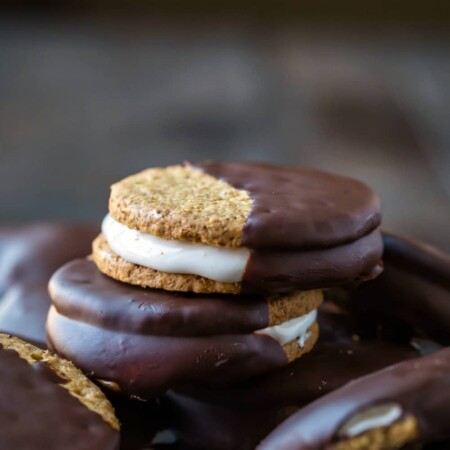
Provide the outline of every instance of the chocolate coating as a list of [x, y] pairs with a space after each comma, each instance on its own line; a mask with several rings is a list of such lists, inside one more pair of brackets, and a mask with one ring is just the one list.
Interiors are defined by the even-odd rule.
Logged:
[[328, 304], [321, 308], [319, 320], [321, 335], [313, 351], [309, 354], [283, 368], [232, 387], [215, 389], [199, 386], [186, 386], [167, 392], [166, 398], [173, 412], [176, 430], [180, 438], [180, 449], [230, 450], [232, 449], [251, 450], [275, 427], [291, 414], [308, 403], [340, 387], [349, 381], [395, 363], [417, 356], [417, 351], [410, 345], [378, 339], [374, 334], [361, 337], [361, 327], [367, 324], [359, 322], [357, 317], [347, 315], [337, 308], [332, 313]]
[[170, 387], [191, 382], [213, 384], [225, 384], [259, 374], [287, 364], [287, 358], [282, 348], [276, 340], [266, 335], [252, 333], [269, 325], [267, 301], [261, 296], [252, 296], [237, 300], [234, 296], [208, 295], [207, 300], [201, 296], [185, 293], [174, 293], [131, 286], [113, 280], [101, 274], [92, 262], [85, 260], [77, 260], [66, 265], [56, 272], [49, 285], [54, 302], [49, 314], [47, 326], [49, 346], [95, 377], [118, 383], [124, 392], [148, 399]]
[[60, 378], [44, 364], [38, 363], [30, 365], [11, 350], [5, 350], [0, 347], [0, 449], [8, 450], [13, 449], [17, 450], [40, 449], [56, 450], [65, 449], [70, 450], [99, 449], [118, 449], [119, 443], [119, 433], [104, 422], [99, 415], [91, 411], [82, 404], [66, 390], [56, 384], [65, 381]]
[[436, 340], [444, 345], [450, 345], [450, 257], [429, 246], [390, 234], [384, 233], [384, 240], [385, 250], [384, 255], [385, 269], [383, 274], [378, 278], [361, 286], [355, 293], [355, 304], [359, 306], [361, 310], [370, 313], [388, 314], [407, 323], [427, 336]]
[[424, 444], [450, 438], [450, 347], [427, 356], [403, 362], [359, 379], [333, 392], [310, 404], [288, 419], [262, 442], [258, 449], [263, 450], [313, 450], [324, 448], [337, 440], [336, 434], [343, 423], [357, 413], [377, 404], [394, 402], [401, 406], [403, 416], [411, 415], [417, 418], [420, 428], [421, 440]]
[[305, 290], [335, 286], [345, 283], [368, 280], [376, 277], [383, 271], [380, 259], [382, 255], [382, 240], [380, 231], [376, 230], [352, 243], [331, 248], [298, 252], [294, 251], [252, 251], [251, 255], [246, 267], [243, 280], [243, 292], [287, 292], [294, 289]]
[[251, 255], [243, 276], [243, 292], [283, 292], [321, 288], [350, 282], [375, 278], [381, 272], [382, 240], [378, 229], [381, 219], [379, 200], [371, 189], [359, 181], [311, 169], [286, 167], [262, 163], [224, 163], [202, 162], [193, 166], [239, 189], [247, 191], [252, 199], [252, 207], [243, 230], [242, 245], [251, 249]]
[[47, 292], [48, 281], [53, 272], [63, 264], [71, 259], [89, 254], [92, 240], [97, 232], [95, 227], [83, 225], [71, 225], [42, 223], [32, 225], [6, 226], [0, 227], [0, 331], [22, 337], [42, 347], [46, 346], [45, 323], [50, 303], [50, 299]]
[[192, 164], [206, 173], [224, 181], [236, 188], [247, 191], [253, 201], [251, 212], [243, 231], [242, 245], [254, 249], [268, 248], [301, 250], [333, 247], [354, 241], [367, 234], [379, 226], [381, 219], [379, 200], [373, 191], [365, 184], [356, 180], [312, 169], [279, 166], [265, 163], [246, 162], [234, 163], [201, 162]]

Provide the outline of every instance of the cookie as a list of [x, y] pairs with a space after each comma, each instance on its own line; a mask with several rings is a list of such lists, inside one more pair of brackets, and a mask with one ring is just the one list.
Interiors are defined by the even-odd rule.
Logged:
[[47, 285], [52, 274], [62, 265], [72, 259], [90, 254], [92, 240], [98, 232], [97, 228], [93, 226], [50, 223], [39, 223], [30, 225], [4, 226], [0, 227], [0, 331], [22, 337], [42, 347], [46, 347], [45, 323], [50, 303]]
[[310, 351], [318, 337], [318, 329], [316, 321], [317, 309], [322, 301], [322, 292], [318, 290], [264, 296], [260, 294], [240, 296], [217, 294], [198, 294], [146, 289], [118, 282], [101, 274], [93, 262], [82, 259], [66, 264], [53, 275], [49, 287], [53, 303], [48, 319], [47, 328], [49, 343], [52, 349], [65, 356], [94, 377], [109, 382], [123, 392], [149, 398], [173, 386], [190, 382], [220, 385], [247, 378], [280, 367]]
[[318, 171], [259, 163], [199, 163], [149, 169], [120, 181], [112, 186], [108, 214], [103, 223], [102, 234], [94, 243], [93, 258], [101, 271], [117, 280], [146, 287], [204, 293], [261, 293], [266, 294], [315, 289], [375, 278], [381, 271], [382, 246], [379, 228], [381, 218], [378, 198], [369, 187], [358, 181]]
[[49, 450], [94, 448], [115, 450], [119, 448], [119, 424], [110, 403], [98, 387], [91, 382], [71, 363], [14, 337], [0, 333], [0, 370], [1, 374], [0, 395], [0, 417], [2, 425], [0, 431], [0, 439], [3, 448], [14, 449], [36, 448]]
[[358, 379], [310, 404], [295, 414], [276, 429], [257, 448], [261, 450], [297, 450], [323, 448], [338, 450], [380, 449], [395, 450], [414, 443], [425, 444], [450, 438], [450, 349], [446, 348], [433, 354], [400, 363]]
[[214, 388], [190, 385], [170, 390], [164, 397], [170, 410], [180, 449], [194, 448], [198, 450], [253, 450], [263, 438], [285, 419], [312, 401], [341, 387], [352, 380], [401, 361], [417, 357], [419, 353], [409, 342], [396, 339], [386, 339], [380, 335], [380, 324], [374, 320], [373, 327], [357, 316], [342, 310], [327, 301], [319, 310], [319, 323], [321, 334], [318, 342], [312, 352], [284, 367], [245, 382], [224, 388]]

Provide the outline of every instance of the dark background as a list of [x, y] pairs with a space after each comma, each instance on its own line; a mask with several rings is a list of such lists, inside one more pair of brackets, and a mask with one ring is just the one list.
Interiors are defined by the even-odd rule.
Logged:
[[208, 158], [226, 160], [250, 159], [316, 167], [363, 179], [377, 190], [383, 200], [385, 228], [430, 242], [450, 252], [450, 22], [445, 2], [429, 2], [422, 9], [413, 2], [392, 2], [389, 11], [379, 2], [362, 8], [359, 2], [346, 2], [343, 9], [336, 8], [337, 2], [300, 3], [280, 2], [192, 3], [169, 3], [164, 6], [136, 1], [125, 10], [111, 7], [119, 3], [87, 2], [62, 6], [52, 2], [39, 9], [23, 3], [20, 9], [0, 8], [0, 222], [54, 219], [99, 221], [106, 211], [109, 184], [144, 167]]

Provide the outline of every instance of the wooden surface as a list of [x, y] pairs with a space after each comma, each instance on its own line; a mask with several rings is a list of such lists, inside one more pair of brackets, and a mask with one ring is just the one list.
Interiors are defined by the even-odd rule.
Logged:
[[297, 23], [271, 25], [217, 20], [207, 24], [199, 20], [106, 19], [88, 17], [73, 19], [37, 16], [0, 16], [0, 222], [52, 218], [100, 220], [106, 210], [109, 183], [145, 167], [207, 158], [228, 160], [249, 159], [312, 166], [358, 177], [373, 186], [383, 199], [386, 228], [427, 241], [450, 251], [450, 38], [444, 30], [314, 26]]

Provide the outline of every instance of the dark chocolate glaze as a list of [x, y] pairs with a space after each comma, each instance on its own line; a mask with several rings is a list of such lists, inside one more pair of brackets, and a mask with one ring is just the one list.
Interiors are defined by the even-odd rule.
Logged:
[[76, 225], [43, 223], [31, 225], [6, 226], [0, 227], [0, 331], [22, 337], [42, 347], [46, 346], [45, 322], [50, 304], [47, 288], [48, 281], [53, 272], [63, 264], [71, 259], [89, 254], [92, 240], [98, 231], [96, 227], [84, 225]]
[[411, 415], [418, 419], [421, 436], [421, 442], [426, 443], [450, 438], [450, 347], [430, 355], [403, 362], [363, 377], [337, 390], [310, 404], [289, 418], [263, 441], [257, 449], [264, 450], [316, 450], [325, 448], [337, 440], [336, 433], [343, 424], [357, 413], [375, 405], [393, 402], [402, 406], [403, 416]]
[[268, 302], [262, 295], [242, 296], [215, 294], [205, 295], [143, 288], [119, 282], [105, 276], [97, 269], [94, 263], [85, 259], [80, 259], [68, 263], [57, 271], [51, 279], [49, 287], [53, 302], [59, 313], [72, 319], [111, 330], [148, 335], [173, 336], [204, 336], [247, 333], [267, 327], [269, 323]]
[[242, 284], [244, 292], [288, 292], [294, 289], [305, 290], [335, 286], [345, 283], [369, 280], [378, 276], [382, 271], [382, 265], [380, 260], [382, 256], [382, 240], [380, 231], [376, 230], [352, 243], [331, 248], [298, 252], [294, 251], [261, 251], [257, 250], [252, 252], [245, 271]]
[[366, 322], [360, 322], [358, 317], [345, 314], [338, 308], [331, 309], [327, 303], [321, 310], [319, 320], [321, 335], [313, 351], [285, 367], [234, 386], [220, 389], [213, 389], [203, 386], [184, 386], [168, 392], [165, 396], [174, 417], [175, 428], [180, 438], [180, 449], [213, 450], [252, 450], [273, 428], [304, 405], [338, 388], [354, 379], [403, 360], [416, 357], [418, 353], [411, 345], [378, 339], [374, 334], [377, 327], [369, 327], [374, 333], [369, 333], [361, 327], [366, 328]]
[[242, 245], [253, 249], [270, 248], [298, 249], [327, 248], [352, 242], [369, 233], [380, 225], [381, 218], [379, 200], [373, 191], [366, 185], [356, 180], [312, 169], [287, 167], [264, 163], [248, 162], [231, 163], [201, 162], [193, 165], [208, 174], [225, 181], [234, 187], [248, 192], [253, 202], [251, 212], [243, 231]]
[[38, 363], [32, 366], [22, 359], [12, 350], [0, 349], [0, 449], [11, 450], [21, 450], [38, 449], [55, 450], [118, 449], [119, 443], [119, 434], [103, 421], [101, 417], [84, 406], [66, 390], [57, 384], [63, 381], [44, 364]]
[[173, 386], [190, 382], [214, 384], [227, 384], [259, 374], [287, 364], [287, 357], [278, 342], [266, 335], [250, 333], [246, 334], [227, 334], [212, 336], [165, 336], [136, 334], [110, 330], [71, 319], [58, 313], [55, 308], [51, 308], [47, 324], [49, 347], [64, 356], [93, 377], [118, 383], [124, 393], [132, 394], [145, 398], [151, 398]]
[[359, 181], [311, 169], [297, 168], [260, 163], [221, 163], [204, 162], [193, 165], [208, 174], [225, 181], [236, 188], [246, 190], [252, 199], [252, 207], [243, 230], [242, 245], [251, 249], [251, 255], [243, 276], [243, 292], [254, 292], [265, 293], [312, 289], [375, 278], [381, 271], [382, 242], [378, 228], [381, 218], [378, 198], [370, 188]]
[[386, 314], [401, 319], [427, 336], [432, 338], [445, 345], [450, 345], [450, 256], [442, 253], [431, 247], [406, 239], [386, 233], [384, 237], [385, 251], [384, 255], [385, 269], [383, 274], [378, 278], [361, 286], [354, 294], [355, 302], [361, 309], [371, 314], [375, 313]]

